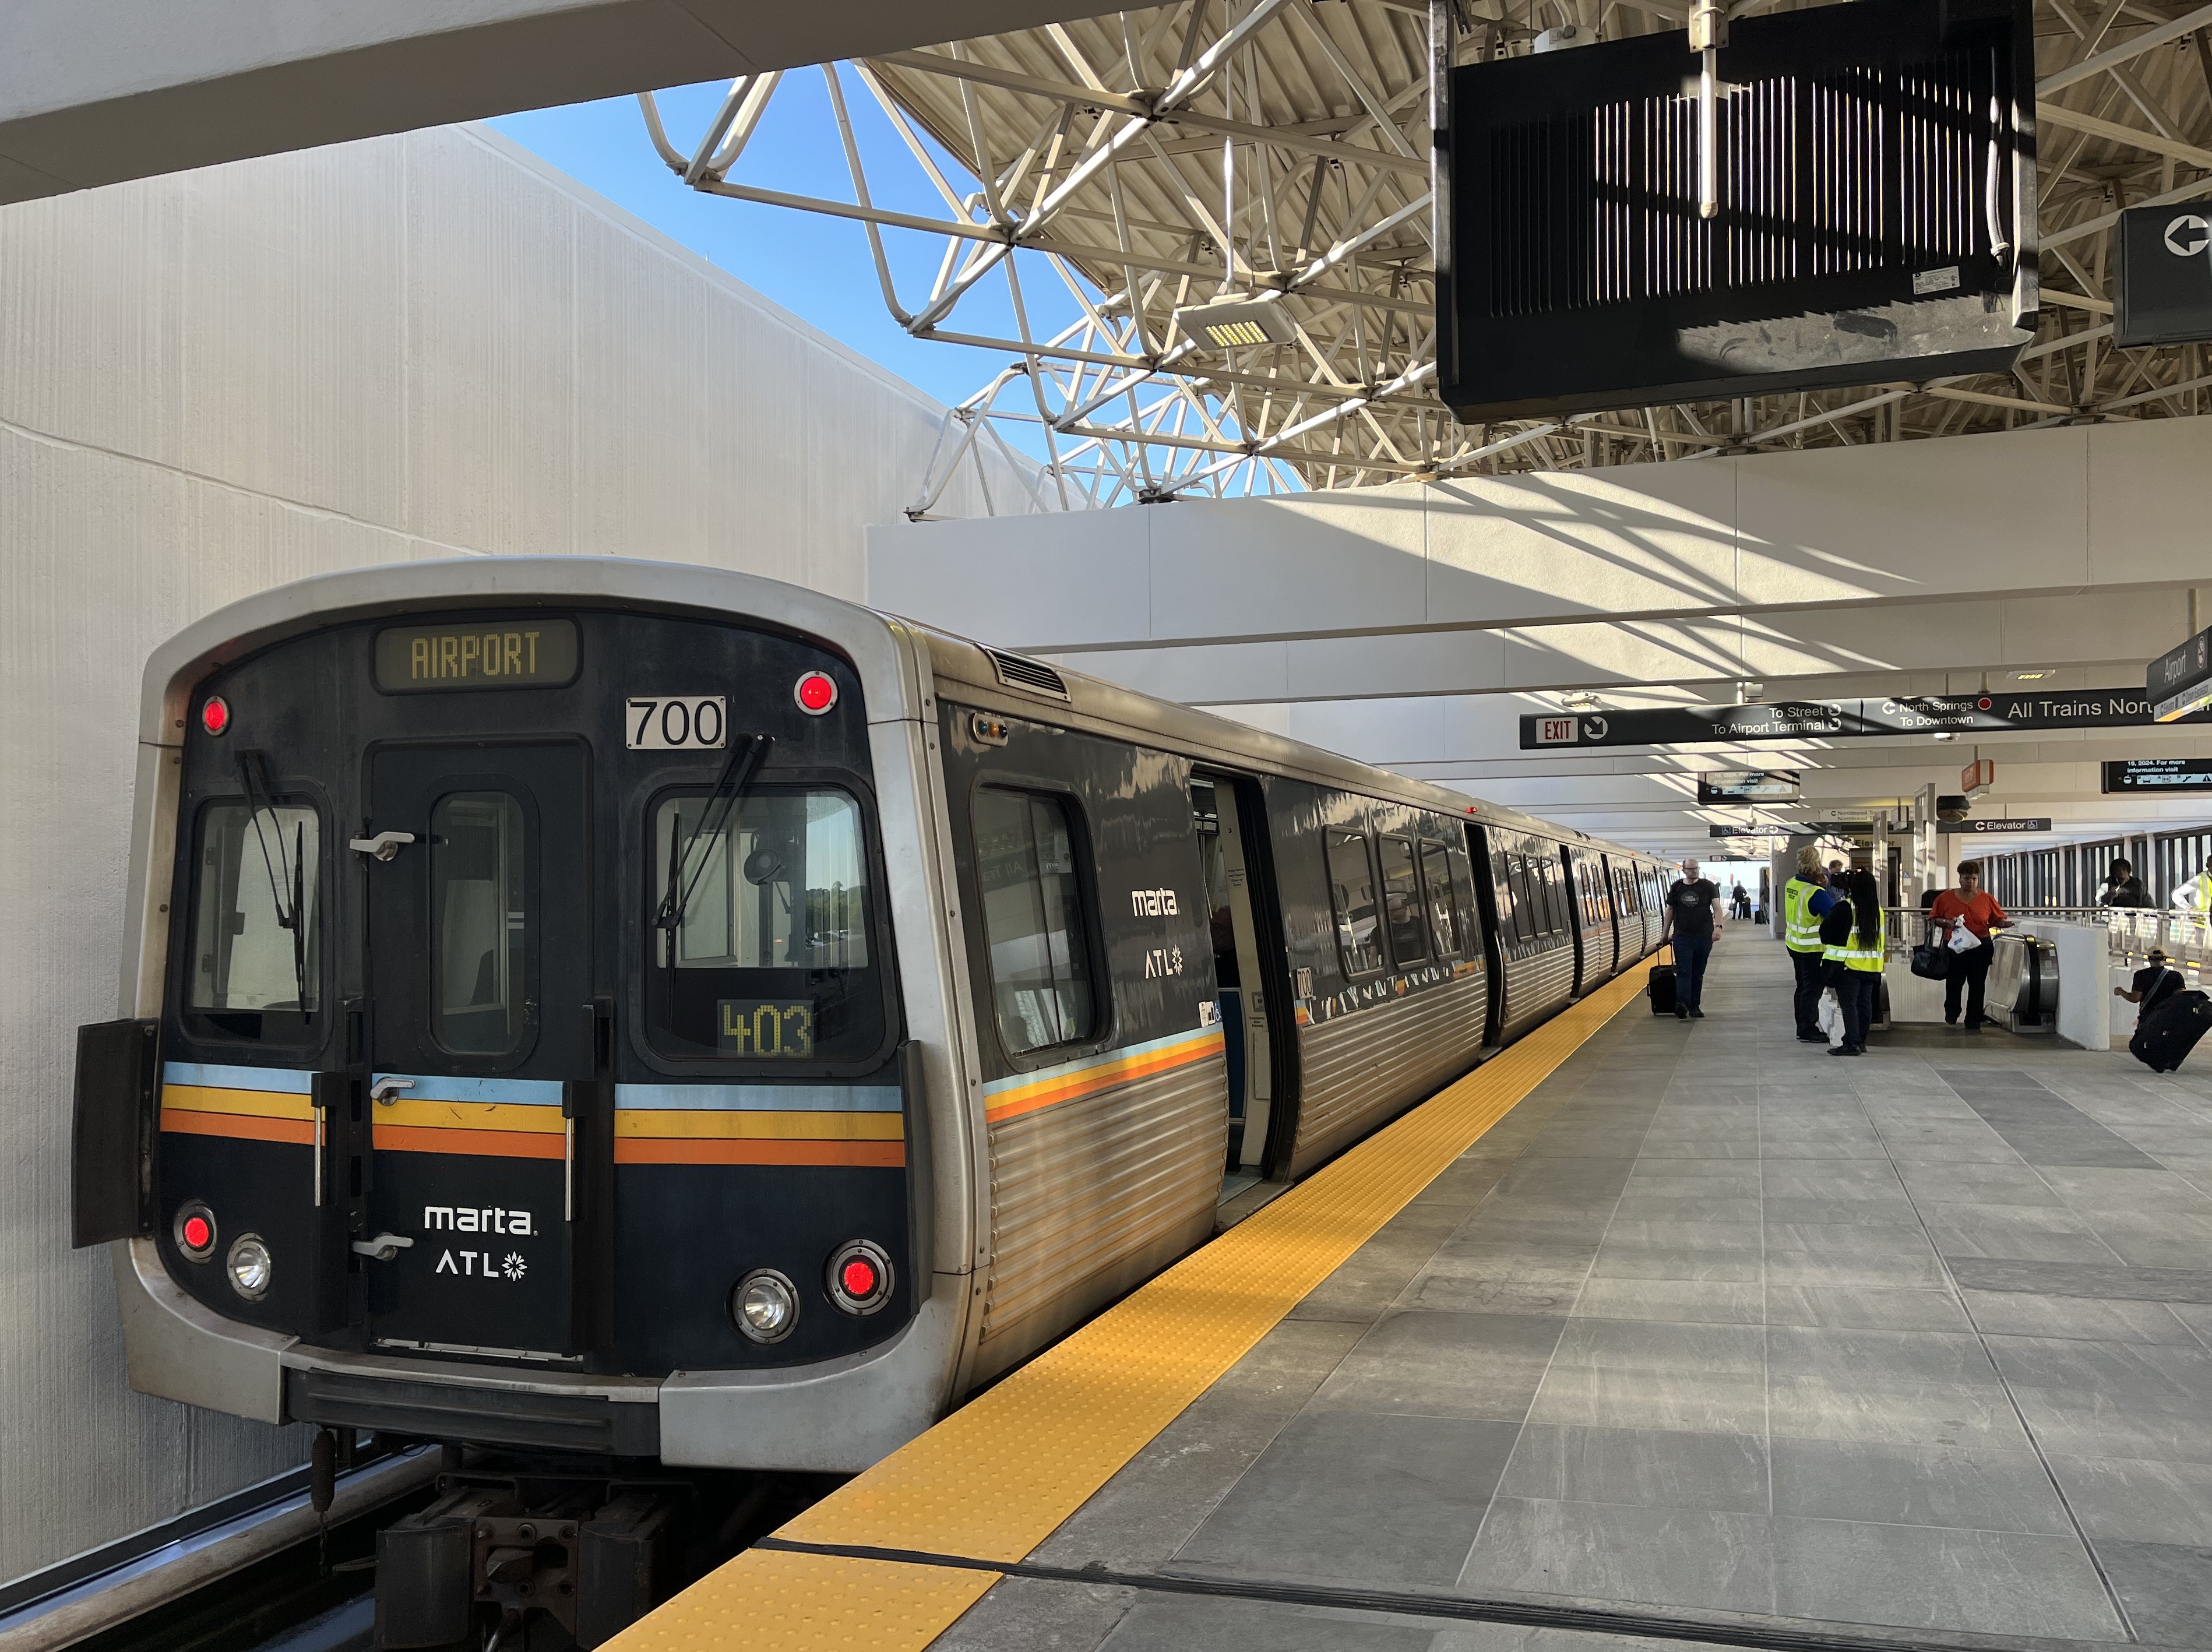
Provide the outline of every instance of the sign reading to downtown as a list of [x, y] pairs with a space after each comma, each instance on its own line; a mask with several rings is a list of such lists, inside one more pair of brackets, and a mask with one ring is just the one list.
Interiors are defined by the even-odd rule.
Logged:
[[2063, 728], [2143, 726], [2155, 721], [2152, 700], [2142, 689], [2112, 689], [2071, 692], [2004, 693], [1684, 707], [1522, 716], [1519, 744], [1524, 750], [1565, 746], [1671, 745], [1706, 742], [1799, 741], [1806, 738], [1923, 735], [1941, 732], [1965, 734]]

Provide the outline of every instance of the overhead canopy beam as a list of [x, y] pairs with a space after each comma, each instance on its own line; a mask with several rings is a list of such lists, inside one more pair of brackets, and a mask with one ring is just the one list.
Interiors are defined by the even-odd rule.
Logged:
[[535, 108], [1010, 31], [1115, 10], [1096, 0], [934, 0], [927, 5], [860, 0], [818, 7], [763, 5], [757, 0], [375, 0], [375, 3], [269, 5], [265, 0], [198, 0], [183, 6], [149, 0], [8, 0], [0, 60], [0, 203], [244, 158]]

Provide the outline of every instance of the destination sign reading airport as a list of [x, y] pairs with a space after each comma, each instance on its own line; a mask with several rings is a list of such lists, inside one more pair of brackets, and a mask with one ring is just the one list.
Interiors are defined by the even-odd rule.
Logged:
[[1793, 741], [1818, 738], [1902, 736], [1937, 732], [1976, 733], [2066, 728], [2143, 726], [2156, 721], [2152, 700], [2143, 690], [2130, 688], [2059, 692], [1932, 695], [1735, 705], [1708, 705], [1522, 716], [1519, 744], [1524, 750], [1567, 746], [1598, 747], [1722, 742]]

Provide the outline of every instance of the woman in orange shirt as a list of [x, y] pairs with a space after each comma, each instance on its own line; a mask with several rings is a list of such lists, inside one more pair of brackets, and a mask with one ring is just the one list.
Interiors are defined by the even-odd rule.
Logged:
[[1972, 859], [1958, 865], [1959, 886], [1939, 895], [1927, 914], [1930, 924], [1943, 926], [1947, 944], [1953, 926], [1962, 925], [1978, 944], [1966, 951], [1947, 950], [1945, 1023], [1957, 1025], [1960, 1015], [1962, 987], [1965, 994], [1966, 1032], [1978, 1032], [1983, 1025], [1986, 977], [1994, 956], [1992, 932], [2010, 926], [2011, 921], [1994, 897], [1980, 889], [1981, 865]]

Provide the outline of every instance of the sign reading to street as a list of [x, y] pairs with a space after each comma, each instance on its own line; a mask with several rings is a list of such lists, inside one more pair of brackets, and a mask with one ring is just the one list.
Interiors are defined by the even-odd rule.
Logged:
[[2212, 208], [2194, 203], [2123, 210], [2113, 244], [2118, 258], [2113, 342], [2123, 349], [2212, 338]]
[[2156, 721], [2151, 698], [2133, 688], [2065, 692], [2018, 692], [1784, 702], [1770, 705], [1706, 705], [1613, 711], [1577, 717], [1524, 715], [1520, 720], [1520, 746], [1524, 750], [1563, 744], [1594, 746], [1680, 744], [1707, 742], [1795, 741], [1812, 738], [1924, 735], [1942, 732], [1965, 734], [2069, 728], [2143, 726]]
[[2102, 791], [2106, 793], [2212, 793], [2212, 757], [2178, 757], [2135, 760], [2108, 760], [2103, 763]]
[[1973, 835], [2017, 833], [2046, 833], [2054, 829], [2051, 817], [2023, 817], [2010, 819], [1970, 819], [1957, 825], [1954, 829]]
[[1698, 780], [1698, 801], [1701, 805], [1723, 805], [1754, 801], [1794, 801], [1799, 795], [1801, 778], [1800, 771], [1720, 770], [1700, 774]]

